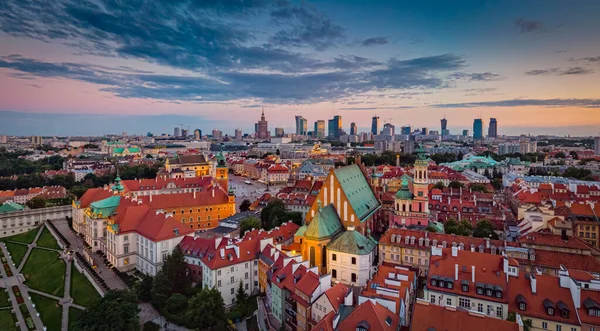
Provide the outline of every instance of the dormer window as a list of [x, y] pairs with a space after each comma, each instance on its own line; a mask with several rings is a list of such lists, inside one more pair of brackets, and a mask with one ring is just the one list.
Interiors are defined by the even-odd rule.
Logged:
[[453, 289], [453, 282], [447, 282], [447, 288], [449, 289]]
[[476, 290], [477, 292], [477, 294], [483, 295], [483, 288], [478, 286]]
[[488, 296], [492, 296], [492, 290], [490, 289], [486, 289], [486, 295]]
[[569, 318], [569, 311], [567, 310], [562, 310], [561, 312], [561, 316], [564, 318]]
[[554, 308], [550, 307], [548, 307], [547, 310], [548, 315], [553, 315], [554, 313]]
[[519, 309], [523, 311], [526, 310], [526, 304], [524, 303], [520, 303], [519, 305]]
[[496, 294], [496, 298], [502, 298], [503, 295], [502, 291], [498, 290], [494, 293]]
[[462, 287], [462, 291], [464, 292], [468, 292], [469, 290], [469, 286], [465, 284], [463, 284]]
[[431, 285], [433, 286], [437, 286], [437, 280], [436, 279], [432, 279], [431, 281]]
[[439, 282], [439, 287], [443, 287], [441, 288], [445, 287], [445, 282], [441, 280]]

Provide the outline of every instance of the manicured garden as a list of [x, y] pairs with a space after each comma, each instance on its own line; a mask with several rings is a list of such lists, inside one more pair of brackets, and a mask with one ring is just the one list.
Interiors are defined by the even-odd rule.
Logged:
[[12, 331], [16, 331], [21, 329], [15, 326], [16, 321], [16, 317], [15, 316], [11, 311], [10, 309], [3, 309], [5, 310], [0, 310], [0, 330]]
[[16, 267], [18, 267], [20, 264], [22, 260], [25, 255], [28, 248], [25, 244], [21, 244], [9, 242], [5, 242], [6, 248], [7, 248], [11, 255], [11, 257]]
[[29, 231], [16, 235], [8, 237], [0, 238], [0, 241], [5, 241], [3, 242], [11, 241], [22, 242], [20, 243], [30, 244], [35, 238], [40, 228], [36, 228]]
[[44, 228], [44, 229], [41, 235], [38, 239], [36, 243], [37, 246], [55, 249], [59, 250], [61, 249], [59, 245], [57, 243], [55, 238], [54, 237], [47, 228]]
[[62, 310], [62, 306], [59, 305], [58, 301], [53, 299], [42, 296], [32, 293], [30, 293], [33, 303], [35, 303], [35, 308], [40, 315], [41, 320], [46, 327], [48, 331], [61, 331]]
[[[9, 295], [5, 290], [4, 288], [0, 288], [0, 308], [7, 307], [11, 307], [11, 304], [9, 300]], [[1, 331], [1, 327], [0, 329]]]
[[88, 307], [92, 302], [100, 297], [98, 292], [93, 286], [88, 279], [73, 266], [72, 269], [70, 295], [73, 299], [75, 304], [82, 305], [80, 306]]
[[63, 296], [64, 287], [65, 269], [66, 269], [64, 261], [59, 258], [59, 253], [41, 249], [33, 249], [22, 271], [22, 273], [26, 279], [25, 284], [34, 289], [50, 294], [61, 297]]

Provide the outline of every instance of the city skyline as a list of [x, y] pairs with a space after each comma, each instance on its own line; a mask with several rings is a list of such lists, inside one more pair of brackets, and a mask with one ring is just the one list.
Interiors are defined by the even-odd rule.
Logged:
[[434, 3], [332, 2], [207, 2], [192, 8], [187, 0], [174, 7], [157, 2], [136, 9], [134, 5], [63, 0], [52, 6], [32, 1], [9, 0], [0, 10], [0, 117], [0, 134], [78, 135], [128, 132], [142, 134], [148, 131], [171, 132], [178, 122], [208, 132], [215, 128], [231, 134], [237, 128], [251, 133], [264, 105], [271, 128], [282, 127], [287, 132], [295, 132], [293, 115], [306, 117], [309, 128], [316, 120], [327, 120], [338, 114], [343, 116], [345, 132], [354, 121], [361, 131], [369, 131], [372, 117], [390, 118], [396, 127], [439, 129], [439, 120], [445, 116], [453, 134], [472, 128], [473, 118], [498, 118], [498, 134], [598, 135], [600, 123], [597, 83], [600, 77], [600, 24], [592, 15], [600, 10], [600, 2], [531, 1], [525, 4], [518, 1], [489, 2], [463, 1], [458, 5], [440, 1]]

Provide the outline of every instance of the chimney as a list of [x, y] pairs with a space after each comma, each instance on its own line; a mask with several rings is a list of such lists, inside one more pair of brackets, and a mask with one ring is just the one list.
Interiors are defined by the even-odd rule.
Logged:
[[535, 294], [537, 293], [536, 284], [536, 279], [535, 274], [531, 274], [530, 277], [531, 290], [533, 294]]
[[212, 196], [214, 199], [215, 196], [214, 187], [212, 190]]
[[193, 190], [193, 198], [196, 199], [196, 190]]
[[149, 201], [152, 202], [152, 193], [149, 197]]
[[455, 280], [458, 280], [458, 276], [459, 268], [458, 264], [455, 264]]
[[225, 250], [226, 249], [222, 248], [221, 247], [220, 252], [221, 259], [224, 259], [224, 254]]
[[458, 247], [454, 246], [452, 248], [452, 257], [457, 257], [458, 255]]
[[475, 266], [472, 266], [472, 283], [475, 283]]
[[486, 244], [486, 249], [489, 249], [490, 247], [490, 240], [489, 238], [485, 238]]

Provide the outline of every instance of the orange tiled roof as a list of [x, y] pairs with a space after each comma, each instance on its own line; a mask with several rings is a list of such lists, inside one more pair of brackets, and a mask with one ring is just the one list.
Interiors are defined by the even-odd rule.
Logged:
[[122, 184], [125, 188], [126, 192], [131, 191], [156, 190], [165, 189], [170, 184], [174, 185], [179, 188], [195, 188], [199, 187], [207, 189], [212, 185], [212, 177], [208, 176], [207, 177], [187, 178], [166, 178], [158, 177], [154, 179], [123, 180]]
[[540, 232], [536, 232], [531, 234], [519, 237], [517, 241], [523, 244], [532, 245], [555, 247], [583, 250], [591, 250], [595, 248], [593, 248], [581, 240], [576, 237], [568, 237], [567, 236], [568, 240], [563, 240], [561, 235], [557, 234]]
[[531, 264], [554, 269], [559, 269], [561, 265], [565, 266], [568, 270], [582, 270], [596, 273], [600, 273], [600, 261], [595, 257], [591, 255], [585, 255], [541, 250], [536, 248], [535, 253], [535, 261], [529, 261], [526, 259], [516, 259], [522, 264]]
[[573, 215], [584, 216], [595, 217], [594, 212], [589, 204], [579, 203], [573, 203], [571, 206], [571, 212]]
[[219, 187], [206, 191], [191, 193], [164, 194], [149, 196], [143, 196], [137, 198], [140, 200], [156, 209], [162, 209], [177, 208], [215, 205], [228, 203], [229, 196], [222, 188]]
[[91, 188], [86, 191], [79, 200], [79, 206], [82, 208], [87, 208], [92, 202], [97, 201], [108, 198], [109, 197], [113, 195], [113, 192], [109, 191], [108, 189], [100, 188]]
[[338, 283], [326, 291], [324, 294], [330, 302], [333, 308], [333, 311], [336, 312], [338, 311], [340, 305], [344, 303], [344, 300], [349, 290], [349, 287], [342, 283]]
[[412, 330], [449, 330], [472, 331], [479, 331], [483, 330], [490, 331], [518, 331], [519, 327], [517, 323], [486, 316], [481, 314], [459, 310], [453, 308], [431, 305], [429, 303], [418, 301], [415, 305], [412, 321]]
[[366, 301], [354, 309], [350, 315], [340, 322], [337, 329], [342, 330], [355, 330], [365, 322], [369, 331], [394, 331], [397, 329], [399, 322], [399, 316], [391, 312], [391, 311], [379, 304], [374, 304], [370, 301]]

